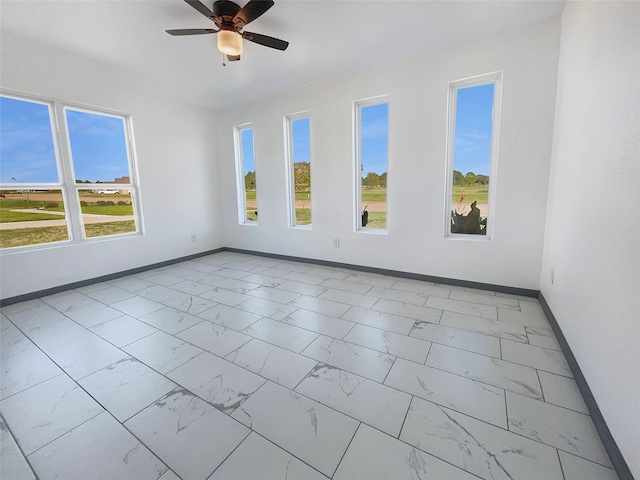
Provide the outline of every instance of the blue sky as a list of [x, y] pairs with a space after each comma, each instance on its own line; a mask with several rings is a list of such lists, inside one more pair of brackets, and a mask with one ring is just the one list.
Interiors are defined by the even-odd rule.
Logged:
[[28, 102], [6, 97], [0, 97], [0, 158], [2, 159], [0, 175], [0, 182], [5, 183], [25, 182], [36, 183], [58, 182], [55, 152], [48, 105]]
[[68, 109], [66, 115], [76, 179], [83, 180], [107, 182], [113, 182], [115, 178], [129, 175], [124, 119]]
[[296, 119], [291, 122], [293, 151], [293, 160], [295, 163], [302, 162], [310, 163], [310, 121], [308, 117], [304, 118]]
[[[4, 183], [36, 183], [59, 182], [58, 177], [51, 123], [48, 105], [4, 97], [0, 97], [1, 126], [0, 153], [2, 160], [2, 170], [0, 174], [0, 181]], [[73, 110], [68, 109], [66, 115], [76, 179], [82, 180], [112, 182], [115, 178], [129, 175], [124, 119], [116, 117]]]
[[244, 176], [249, 172], [255, 172], [255, 160], [254, 149], [253, 132], [253, 128], [246, 128], [241, 131], [242, 154], [243, 162]]
[[361, 150], [362, 176], [366, 177], [367, 173], [372, 172], [381, 174], [387, 171], [388, 159], [388, 103], [366, 106], [361, 108]]
[[[0, 153], [2, 160], [0, 179], [1, 183], [14, 183], [13, 178], [20, 182], [58, 182], [55, 153], [48, 105], [0, 96]], [[124, 120], [120, 118], [68, 109], [66, 113], [76, 178], [82, 180], [110, 182], [119, 177], [129, 175]], [[494, 86], [490, 84], [458, 89], [457, 100], [454, 158], [454, 168], [464, 173], [489, 174]], [[388, 103], [362, 107], [362, 152], [363, 176], [370, 172], [381, 174], [387, 171], [388, 131]], [[310, 123], [308, 117], [292, 121], [294, 162], [310, 162]], [[242, 143], [245, 175], [248, 171], [255, 171], [253, 128], [242, 130]]]
[[457, 89], [456, 120], [454, 154], [454, 169], [463, 173], [472, 172], [476, 174], [489, 175], [491, 147], [492, 117], [494, 90], [494, 84], [491, 84]]

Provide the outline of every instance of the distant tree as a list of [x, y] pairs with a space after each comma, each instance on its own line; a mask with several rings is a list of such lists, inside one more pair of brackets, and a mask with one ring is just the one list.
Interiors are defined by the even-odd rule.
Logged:
[[294, 175], [295, 191], [310, 191], [310, 162], [295, 162], [294, 165]]
[[475, 173], [471, 172], [468, 172], [464, 174], [464, 181], [465, 185], [473, 185], [477, 183], [477, 177], [478, 177]]
[[368, 172], [366, 176], [362, 181], [362, 185], [367, 187], [370, 188], [374, 188], [380, 185], [380, 177], [377, 173], [373, 172]]
[[474, 183], [483, 185], [488, 185], [489, 183], [489, 176], [483, 175], [476, 175]]
[[387, 186], [387, 172], [382, 173], [379, 178], [380, 182], [380, 186], [386, 188]]
[[454, 170], [453, 173], [453, 185], [459, 186], [465, 184], [464, 176], [460, 171]]
[[255, 172], [254, 172], [249, 171], [245, 176], [245, 189], [248, 190], [255, 190], [256, 186]]

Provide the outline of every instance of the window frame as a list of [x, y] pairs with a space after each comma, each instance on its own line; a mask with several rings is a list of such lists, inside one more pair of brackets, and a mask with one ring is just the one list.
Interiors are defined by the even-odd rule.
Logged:
[[[136, 153], [131, 115], [115, 110], [86, 105], [79, 103], [1, 88], [0, 96], [31, 103], [47, 105], [49, 109], [51, 131], [58, 175], [58, 183], [46, 182], [18, 183], [14, 184], [0, 183], [0, 191], [13, 190], [18, 186], [28, 190], [61, 190], [68, 236], [66, 240], [4, 248], [0, 248], [0, 256], [34, 250], [40, 250], [60, 246], [107, 241], [144, 235], [144, 225], [140, 197]], [[105, 183], [99, 184], [76, 184], [67, 122], [65, 113], [67, 108], [78, 111], [121, 118], [123, 122], [130, 184]], [[126, 188], [131, 190], [133, 213], [136, 231], [92, 237], [86, 237], [80, 203], [79, 191], [97, 185], [101, 188]]]
[[312, 122], [309, 111], [304, 111], [284, 116], [284, 129], [285, 161], [285, 179], [287, 191], [287, 209], [288, 227], [297, 229], [308, 230], [312, 230], [313, 220], [313, 194], [311, 197], [310, 207], [311, 213], [311, 224], [297, 224], [295, 201], [295, 179], [293, 139], [293, 122], [297, 120], [308, 119], [309, 123], [309, 140], [310, 188], [312, 191], [312, 181], [313, 177], [312, 166], [312, 150], [313, 141], [311, 135], [311, 130]]
[[[390, 95], [385, 94], [358, 100], [353, 103], [353, 140], [352, 153], [353, 157], [354, 211], [354, 233], [361, 233], [383, 235], [387, 235], [389, 230], [390, 223], [389, 206], [389, 185], [388, 181], [389, 175], [390, 160], [389, 156], [391, 135], [391, 108]], [[379, 105], [387, 103], [387, 150], [386, 155], [387, 159], [386, 216], [386, 228], [362, 227], [362, 117], [361, 112], [364, 107]]]
[[[444, 235], [445, 239], [476, 241], [492, 241], [494, 236], [495, 214], [500, 126], [503, 71], [497, 71], [448, 82], [446, 145], [446, 164], [444, 210]], [[487, 214], [486, 235], [480, 235], [457, 233], [451, 233], [451, 213], [453, 206], [452, 196], [455, 146], [457, 91], [462, 88], [494, 84], [492, 115], [491, 148], [489, 174], [489, 184]]]
[[[69, 167], [69, 176], [68, 180], [69, 189], [74, 191], [76, 207], [80, 213], [80, 230], [78, 238], [88, 241], [93, 241], [112, 237], [142, 234], [142, 214], [139, 197], [137, 163], [135, 159], [135, 148], [133, 148], [133, 130], [130, 115], [126, 115], [105, 109], [101, 109], [65, 102], [61, 107], [62, 118], [64, 118], [64, 141], [67, 151]], [[83, 113], [94, 114], [121, 119], [123, 123], [129, 175], [129, 183], [76, 183], [75, 168], [66, 112], [69, 110]], [[80, 190], [111, 189], [109, 188], [120, 190], [127, 188], [130, 192], [136, 230], [132, 232], [94, 237], [87, 237], [81, 215], [80, 196]]]
[[241, 124], [233, 127], [235, 163], [236, 169], [236, 181], [239, 224], [247, 226], [258, 226], [259, 222], [259, 218], [255, 221], [247, 219], [246, 190], [244, 170], [244, 153], [242, 143], [242, 131], [252, 129], [252, 139], [254, 158], [254, 173], [256, 176], [256, 199], [257, 205], [259, 205], [257, 193], [257, 167], [255, 143], [255, 130], [252, 122]]

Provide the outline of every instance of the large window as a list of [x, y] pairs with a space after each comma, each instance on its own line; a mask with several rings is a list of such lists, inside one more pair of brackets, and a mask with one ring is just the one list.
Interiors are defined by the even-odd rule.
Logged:
[[299, 226], [305, 226], [310, 227], [312, 222], [311, 193], [311, 157], [310, 134], [310, 118], [302, 114], [287, 116], [285, 122], [285, 137], [287, 170], [288, 202], [289, 223], [290, 227]]
[[500, 111], [501, 73], [493, 73], [481, 76], [449, 83], [448, 165], [445, 231], [446, 236], [456, 236], [473, 235], [491, 239], [493, 224], [492, 214], [494, 204], [497, 157], [497, 143]]
[[354, 127], [355, 155], [355, 190], [356, 194], [355, 215], [355, 230], [386, 231], [388, 221], [387, 214], [387, 186], [389, 119], [389, 105], [385, 97], [355, 103], [355, 123]]
[[234, 133], [237, 181], [239, 216], [239, 222], [242, 224], [257, 224], [258, 218], [257, 190], [253, 129], [250, 125], [246, 125], [234, 127]]
[[[2, 120], [0, 146], [0, 248], [4, 249], [65, 241], [84, 241], [91, 238], [134, 233], [140, 231], [139, 218], [134, 202], [137, 190], [134, 174], [129, 120], [126, 116], [67, 106], [62, 104], [4, 93], [0, 97]], [[64, 120], [57, 124], [56, 119]]]

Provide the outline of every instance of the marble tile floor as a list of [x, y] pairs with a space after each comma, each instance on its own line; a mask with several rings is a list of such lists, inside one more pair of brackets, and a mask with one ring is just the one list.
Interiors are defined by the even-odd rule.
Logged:
[[110, 480], [177, 479], [495, 479], [576, 480], [617, 478], [557, 342], [536, 299], [227, 252], [221, 253], [1, 308], [0, 475], [3, 479], [106, 479]]

